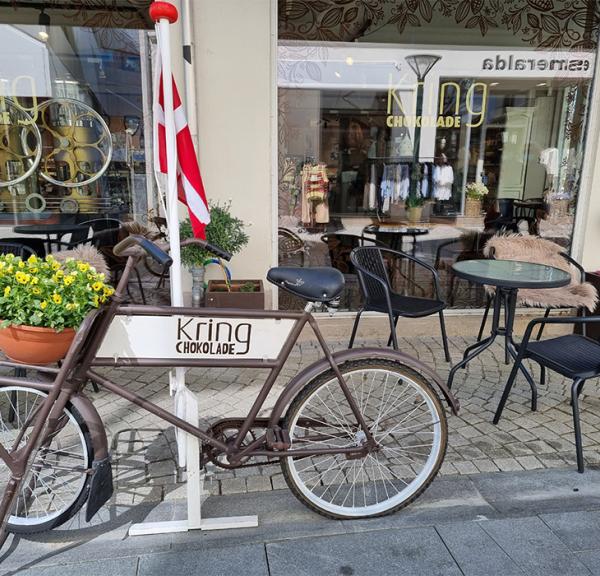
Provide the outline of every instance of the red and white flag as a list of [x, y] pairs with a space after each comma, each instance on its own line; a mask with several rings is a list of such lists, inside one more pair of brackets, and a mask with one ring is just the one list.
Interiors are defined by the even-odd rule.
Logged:
[[[175, 122], [177, 157], [178, 161], [177, 168], [178, 199], [187, 206], [194, 237], [206, 240], [205, 227], [210, 221], [209, 209], [191, 134], [177, 87], [173, 77], [173, 102]], [[154, 152], [155, 170], [167, 175], [167, 163], [163, 79], [163, 72], [159, 70], [155, 81], [154, 124]], [[162, 62], [158, 53], [156, 63]]]

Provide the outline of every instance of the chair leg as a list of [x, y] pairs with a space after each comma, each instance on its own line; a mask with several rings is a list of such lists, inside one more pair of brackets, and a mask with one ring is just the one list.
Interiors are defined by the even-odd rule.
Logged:
[[[536, 339], [538, 341], [541, 339], [545, 325], [546, 324], [542, 323], [537, 334]], [[551, 310], [550, 308], [546, 308], [544, 316], [545, 319], [549, 316]]]
[[355, 319], [352, 330], [350, 340], [348, 346], [348, 348], [352, 348], [355, 338], [358, 326], [361, 316], [363, 312], [363, 309], [360, 309], [357, 313]]
[[576, 449], [578, 473], [584, 473], [584, 465], [582, 445], [580, 419], [578, 401], [578, 397], [582, 388], [583, 388], [584, 380], [580, 379], [575, 379], [571, 388], [571, 399], [573, 415]]
[[397, 317], [394, 317], [390, 312], [388, 315], [390, 327], [390, 338], [392, 341], [394, 350], [398, 350], [398, 344], [397, 340], [396, 329]]
[[542, 365], [540, 367], [540, 386], [545, 386], [546, 382], [546, 367]]
[[[393, 333], [395, 333], [399, 317], [398, 316], [394, 316], [394, 326]], [[389, 338], [388, 337], [387, 347], [389, 347], [392, 343], [393, 337], [391, 331]]]
[[482, 340], [483, 334], [493, 299], [488, 293], [486, 305], [484, 313], [478, 334], [477, 338], [477, 342], [480, 342]]
[[517, 376], [522, 359], [517, 358], [514, 364], [508, 379], [500, 401], [493, 419], [493, 423], [496, 424], [498, 423], [502, 413], [511, 390], [513, 386]]
[[135, 267], [134, 269], [135, 273], [136, 273], [138, 285], [140, 292], [143, 304], [146, 305], [146, 299], [145, 294], [143, 288], [141, 277], [139, 272]]
[[446, 362], [451, 363], [451, 357], [449, 351], [448, 340], [446, 331], [445, 322], [443, 311], [440, 311], [439, 314], [442, 339], [444, 349], [445, 357]]

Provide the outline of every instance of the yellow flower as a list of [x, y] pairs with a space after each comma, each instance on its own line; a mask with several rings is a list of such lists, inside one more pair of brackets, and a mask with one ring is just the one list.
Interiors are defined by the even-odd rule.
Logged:
[[25, 268], [25, 263], [21, 260], [19, 260], [17, 266], [21, 269]]
[[6, 263], [4, 261], [0, 261], [0, 269], [3, 269], [5, 267]]
[[103, 289], [104, 285], [100, 282], [96, 282], [92, 285], [92, 289], [96, 292], [97, 292]]
[[65, 285], [66, 286], [70, 286], [74, 281], [74, 277], [70, 275], [69, 276], [65, 276], [63, 281]]
[[8, 297], [10, 293], [11, 289], [11, 287], [10, 286], [6, 286], [4, 290], [4, 297]]
[[99, 305], [99, 297], [98, 295], [94, 295], [92, 299], [92, 302], [94, 307], [98, 307]]
[[22, 284], [27, 284], [31, 276], [22, 272], [18, 271], [15, 275], [16, 281]]
[[52, 270], [56, 271], [60, 269], [60, 265], [57, 261], [53, 261], [51, 265]]
[[71, 310], [75, 308], [75, 305], [71, 303], [67, 303], [69, 304], [66, 304], [66, 308], [67, 310]]
[[52, 296], [52, 299], [55, 304], [61, 304], [62, 302], [62, 296], [56, 293], [55, 292]]
[[84, 273], [88, 271], [90, 267], [91, 266], [87, 263], [81, 262], [78, 265], [78, 269], [82, 272]]
[[35, 255], [32, 255], [28, 258], [27, 262], [32, 265], [34, 265], [38, 263], [38, 260], [36, 256]]
[[35, 285], [38, 284], [39, 280], [39, 278], [34, 276], [34, 277], [31, 278], [31, 284]]
[[114, 289], [111, 287], [109, 287], [105, 286], [103, 290], [104, 296], [111, 296], [113, 293], [114, 295]]
[[47, 301], [44, 301], [40, 302], [40, 308], [43, 310], [45, 310], [48, 304], [48, 302]]
[[15, 255], [11, 253], [7, 254], [5, 256], [6, 261], [10, 262], [15, 259]]
[[32, 293], [35, 295], [39, 295], [41, 294], [41, 290], [37, 287], [33, 287], [35, 288], [32, 288]]
[[7, 272], [10, 273], [12, 273], [14, 269], [15, 268], [11, 265], [9, 265], [8, 269], [7, 267]]

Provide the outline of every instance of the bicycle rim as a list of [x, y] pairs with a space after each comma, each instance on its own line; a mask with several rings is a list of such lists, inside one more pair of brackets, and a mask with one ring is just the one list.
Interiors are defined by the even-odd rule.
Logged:
[[[297, 496], [315, 510], [328, 516], [339, 518], [373, 517], [390, 513], [408, 504], [423, 492], [436, 475], [445, 454], [447, 431], [445, 416], [437, 395], [419, 375], [401, 365], [390, 362], [363, 362], [358, 366], [343, 369], [343, 374], [351, 393], [380, 449], [363, 457], [351, 459], [341, 454], [288, 458], [282, 461], [288, 483]], [[307, 386], [290, 407], [288, 425], [293, 448], [344, 448], [364, 445], [367, 436], [359, 427], [337, 379], [331, 374]]]
[[[87, 471], [90, 467], [90, 455], [84, 432], [71, 410], [64, 408], [56, 429], [32, 458], [26, 478], [21, 484], [18, 496], [11, 515], [8, 519], [9, 528], [21, 530], [60, 523], [60, 519], [79, 503], [81, 495], [85, 488], [88, 477]], [[26, 442], [33, 427], [36, 413], [46, 397], [45, 393], [31, 388], [16, 386], [0, 388], [0, 442], [7, 450], [12, 451], [21, 448]], [[0, 485], [6, 486], [10, 473], [5, 464], [0, 460]]]

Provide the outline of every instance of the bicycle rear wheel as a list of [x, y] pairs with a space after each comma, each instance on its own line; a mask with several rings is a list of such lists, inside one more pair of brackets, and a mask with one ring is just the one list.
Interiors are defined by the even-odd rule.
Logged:
[[[21, 484], [15, 504], [7, 522], [9, 531], [17, 533], [33, 533], [48, 530], [63, 524], [81, 508], [88, 496], [91, 477], [88, 473], [93, 459], [93, 449], [89, 432], [84, 420], [74, 407], [68, 405], [62, 412], [55, 429], [32, 457], [28, 474]], [[24, 446], [34, 425], [36, 413], [47, 396], [44, 392], [23, 386], [7, 386], [0, 389], [0, 443], [11, 452]], [[11, 472], [0, 459], [0, 487], [6, 487]]]
[[[333, 518], [368, 518], [393, 513], [418, 498], [435, 477], [443, 461], [447, 444], [447, 423], [445, 413], [437, 394], [424, 377], [397, 361], [366, 360], [347, 362], [340, 368], [349, 389], [380, 449], [358, 458], [337, 454], [282, 458], [281, 465], [287, 484], [298, 499], [318, 513]], [[359, 427], [334, 373], [329, 371], [311, 382], [294, 398], [284, 419], [292, 440], [291, 449], [332, 448], [359, 446], [366, 441], [366, 435]]]

